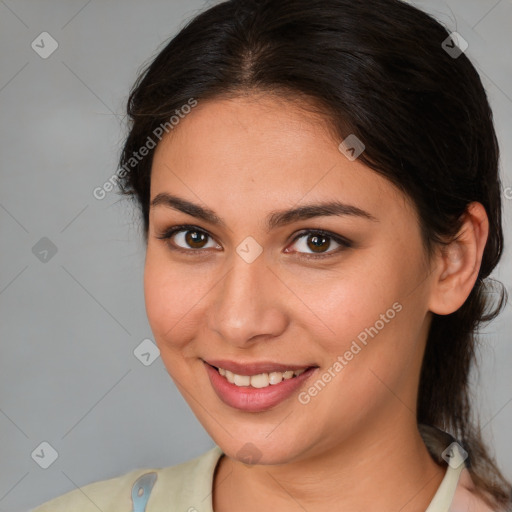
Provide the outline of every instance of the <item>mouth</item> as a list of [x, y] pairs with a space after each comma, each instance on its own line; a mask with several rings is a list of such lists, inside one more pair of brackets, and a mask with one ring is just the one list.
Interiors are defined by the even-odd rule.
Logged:
[[[212, 387], [218, 398], [225, 404], [233, 408], [249, 412], [260, 412], [273, 408], [291, 396], [302, 387], [319, 368], [317, 365], [293, 365], [287, 366], [274, 363], [262, 363], [247, 365], [226, 361], [221, 364], [203, 361]], [[235, 368], [239, 373], [232, 372]]]

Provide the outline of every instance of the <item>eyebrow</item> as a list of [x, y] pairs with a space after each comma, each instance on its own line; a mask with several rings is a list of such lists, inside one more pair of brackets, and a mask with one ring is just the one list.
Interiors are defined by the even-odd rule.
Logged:
[[[366, 211], [355, 206], [346, 204], [336, 200], [325, 202], [308, 204], [295, 208], [284, 210], [275, 210], [270, 212], [266, 219], [266, 227], [268, 231], [280, 227], [302, 220], [305, 220], [319, 216], [352, 216], [364, 218], [378, 223], [378, 219]], [[168, 193], [158, 193], [150, 203], [150, 208], [154, 208], [158, 206], [163, 206], [177, 210], [197, 218], [214, 225], [227, 228], [225, 221], [216, 215], [211, 209], [204, 207]]]

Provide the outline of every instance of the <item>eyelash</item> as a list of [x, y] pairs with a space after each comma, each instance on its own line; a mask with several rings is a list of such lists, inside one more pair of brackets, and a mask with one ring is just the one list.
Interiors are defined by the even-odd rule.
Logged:
[[[319, 235], [333, 240], [341, 246], [329, 252], [316, 254], [310, 253], [303, 253], [297, 252], [299, 258], [308, 259], [321, 259], [335, 255], [344, 249], [351, 248], [352, 244], [350, 241], [325, 230], [315, 229], [310, 230], [303, 230], [294, 237], [291, 243], [295, 243], [299, 239], [304, 237], [307, 235]], [[204, 230], [192, 225], [179, 225], [169, 229], [155, 238], [162, 240], [170, 240], [173, 235], [182, 231], [195, 231], [206, 235], [211, 238], [213, 238]], [[185, 249], [181, 247], [172, 245], [168, 243], [169, 249], [191, 256], [197, 256], [204, 251], [201, 249]]]

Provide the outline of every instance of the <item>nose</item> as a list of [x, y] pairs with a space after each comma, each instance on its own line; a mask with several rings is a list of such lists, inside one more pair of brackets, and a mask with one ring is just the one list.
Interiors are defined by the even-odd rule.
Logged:
[[286, 311], [283, 301], [286, 300], [285, 287], [268, 265], [263, 253], [251, 263], [247, 263], [242, 257], [234, 252], [231, 265], [222, 279], [214, 288], [210, 297], [212, 302], [207, 309], [207, 324], [210, 330], [216, 333], [222, 340], [240, 348], [250, 347], [255, 343], [278, 336], [285, 330], [288, 323]]

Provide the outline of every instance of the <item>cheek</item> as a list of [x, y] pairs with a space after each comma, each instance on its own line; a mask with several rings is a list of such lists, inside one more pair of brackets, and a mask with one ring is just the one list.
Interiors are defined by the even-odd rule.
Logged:
[[[293, 289], [301, 303], [293, 301], [305, 314], [295, 315], [295, 319], [302, 319], [304, 328], [315, 329], [319, 335], [332, 341], [331, 349], [341, 349], [367, 327], [374, 325], [380, 318], [380, 314], [385, 314], [401, 296], [401, 281], [404, 277], [399, 277], [395, 269], [381, 258], [374, 258], [372, 254], [363, 255], [354, 253], [354, 255], [333, 272], [319, 272], [314, 276], [296, 276]], [[393, 315], [395, 311], [393, 310], [388, 314]]]
[[425, 275], [421, 264], [403, 264], [407, 261], [419, 261], [419, 255], [412, 254], [413, 249], [388, 247], [380, 253], [369, 251], [366, 258], [359, 254], [343, 267], [317, 281], [315, 285], [304, 286], [305, 280], [297, 279], [302, 284], [297, 294], [308, 307], [301, 306], [301, 311], [307, 311], [307, 315], [295, 315], [301, 321], [304, 330], [315, 331], [315, 337], [323, 346], [324, 351], [328, 356], [328, 366], [334, 363], [339, 355], [343, 357], [351, 368], [374, 368], [393, 379], [392, 372], [396, 372], [413, 357], [417, 349], [415, 341], [419, 338], [426, 309], [426, 287], [421, 285]]
[[183, 266], [174, 265], [158, 250], [153, 250], [148, 247], [144, 272], [144, 292], [147, 317], [156, 341], [161, 351], [172, 349], [179, 349], [193, 333], [192, 329], [197, 323], [201, 298], [206, 294], [205, 284], [201, 285], [201, 280], [184, 271]]

